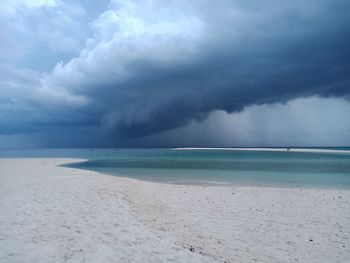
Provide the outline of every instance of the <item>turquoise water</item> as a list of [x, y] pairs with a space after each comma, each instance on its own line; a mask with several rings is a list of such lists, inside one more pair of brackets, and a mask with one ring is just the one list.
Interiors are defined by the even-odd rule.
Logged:
[[147, 180], [171, 183], [202, 184], [224, 184], [264, 186], [293, 187], [327, 188], [350, 189], [350, 154], [320, 153], [278, 152], [244, 151], [204, 150], [143, 149], [142, 149], [32, 149], [28, 150], [0, 150], [0, 157], [72, 157], [89, 159], [89, 161], [70, 165], [70, 167], [92, 170], [109, 174]]

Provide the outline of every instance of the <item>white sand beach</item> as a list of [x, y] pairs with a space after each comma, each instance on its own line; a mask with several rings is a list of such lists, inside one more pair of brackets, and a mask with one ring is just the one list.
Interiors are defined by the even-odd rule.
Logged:
[[154, 183], [100, 174], [95, 172], [62, 167], [57, 165], [79, 161], [75, 159], [0, 159], [0, 263], [33, 262], [37, 263], [50, 262], [239, 262], [338, 262], [343, 263], [350, 262], [350, 191], [342, 190], [310, 189], [286, 189], [282, 188], [176, 185]]

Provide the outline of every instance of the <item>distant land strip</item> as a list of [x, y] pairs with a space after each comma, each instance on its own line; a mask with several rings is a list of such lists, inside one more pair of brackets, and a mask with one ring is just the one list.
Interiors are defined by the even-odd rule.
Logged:
[[231, 147], [233, 148], [217, 147], [219, 148], [213, 147], [181, 147], [177, 148], [173, 148], [173, 150], [217, 150], [238, 151], [263, 151], [284, 152], [303, 152], [308, 153], [306, 152], [315, 153], [339, 153], [350, 154], [350, 150], [344, 150], [328, 149], [324, 149], [296, 148], [283, 147], [279, 148], [239, 148]]

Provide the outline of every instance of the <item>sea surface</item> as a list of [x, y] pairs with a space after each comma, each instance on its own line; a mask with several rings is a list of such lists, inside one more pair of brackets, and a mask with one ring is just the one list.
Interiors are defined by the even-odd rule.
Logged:
[[[63, 157], [88, 159], [88, 161], [72, 164], [68, 167], [91, 170], [113, 175], [130, 177], [137, 179], [179, 184], [219, 184], [280, 187], [335, 188], [340, 189], [350, 189], [350, 153], [327, 153], [311, 152], [239, 150], [235, 151], [225, 150], [204, 150], [144, 149], [10, 149], [0, 149], [0, 158], [19, 157], [23, 158], [46, 157]], [[350, 148], [322, 148], [325, 149], [350, 150]]]

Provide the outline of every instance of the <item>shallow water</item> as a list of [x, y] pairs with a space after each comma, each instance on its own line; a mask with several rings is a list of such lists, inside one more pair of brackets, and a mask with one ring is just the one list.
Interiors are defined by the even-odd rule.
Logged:
[[20, 150], [0, 150], [0, 157], [68, 157], [89, 159], [89, 161], [70, 165], [72, 167], [97, 171], [113, 175], [124, 176], [145, 180], [173, 183], [218, 184], [232, 184], [262, 186], [327, 188], [350, 189], [350, 154], [286, 152], [203, 150], [144, 149], [24, 149]]
[[76, 167], [98, 171], [110, 174], [123, 175], [139, 179], [178, 183], [227, 183], [245, 185], [282, 186], [289, 187], [295, 187], [299, 186], [310, 187], [341, 188], [350, 188], [350, 154], [339, 154], [280, 152], [236, 151], [197, 150], [177, 151], [166, 149], [153, 149], [151, 150], [132, 150], [119, 151], [106, 158], [96, 159], [76, 165]]

